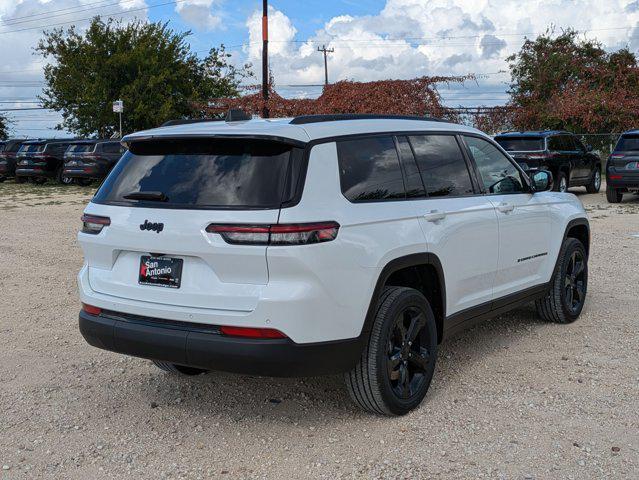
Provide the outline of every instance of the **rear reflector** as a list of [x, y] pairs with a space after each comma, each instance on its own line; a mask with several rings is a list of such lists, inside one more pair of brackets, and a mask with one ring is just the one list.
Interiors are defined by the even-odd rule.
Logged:
[[111, 222], [109, 217], [98, 216], [85, 214], [80, 218], [83, 223], [82, 233], [97, 234], [101, 232], [104, 227], [109, 226]]
[[336, 238], [340, 225], [336, 222], [321, 222], [298, 224], [254, 225], [225, 224], [221, 225], [211, 224], [206, 228], [206, 232], [220, 234], [227, 243], [234, 244], [261, 245], [304, 245], [331, 241]]
[[612, 180], [620, 180], [622, 179], [622, 175], [609, 175], [609, 178]]
[[91, 315], [100, 315], [102, 311], [102, 309], [101, 308], [86, 304], [82, 303], [82, 309], [87, 313]]
[[283, 333], [277, 330], [269, 328], [255, 328], [243, 327], [221, 326], [220, 331], [223, 335], [247, 338], [276, 339], [288, 338]]

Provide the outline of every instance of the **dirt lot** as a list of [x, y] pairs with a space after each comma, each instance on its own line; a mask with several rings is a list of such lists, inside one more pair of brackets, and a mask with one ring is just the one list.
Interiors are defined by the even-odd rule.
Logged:
[[639, 478], [639, 274], [639, 216], [639, 197], [628, 198], [619, 206], [608, 205], [603, 195], [587, 195], [576, 189], [591, 215], [593, 240], [588, 301], [580, 321], [568, 326], [544, 324], [529, 307], [493, 320], [443, 345], [432, 388], [420, 409], [404, 417], [389, 419], [364, 414], [352, 406], [339, 377], [312, 379], [271, 379], [214, 373], [194, 378], [181, 378], [165, 374], [146, 361], [88, 347], [78, 332], [75, 276], [83, 261], [75, 239], [81, 213], [91, 189], [5, 184], [0, 186], [0, 478], [181, 478], [539, 478]]

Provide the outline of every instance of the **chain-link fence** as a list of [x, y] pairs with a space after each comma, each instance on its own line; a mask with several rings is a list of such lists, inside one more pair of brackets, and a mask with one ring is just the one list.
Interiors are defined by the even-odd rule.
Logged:
[[577, 134], [577, 135], [585, 145], [591, 145], [594, 151], [599, 154], [602, 158], [606, 158], [613, 150], [621, 134], [622, 133], [599, 133], [595, 134]]

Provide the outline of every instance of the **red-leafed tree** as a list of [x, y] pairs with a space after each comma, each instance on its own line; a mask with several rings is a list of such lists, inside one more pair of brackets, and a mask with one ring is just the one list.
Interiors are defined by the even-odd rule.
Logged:
[[[427, 116], [457, 120], [456, 112], [443, 106], [436, 85], [442, 83], [462, 83], [474, 76], [454, 77], [423, 77], [410, 80], [389, 80], [369, 82], [342, 81], [325, 86], [323, 92], [317, 99], [286, 99], [280, 96], [271, 87], [267, 106], [271, 117], [284, 117], [314, 114], [359, 113], [389, 114]], [[203, 114], [211, 116], [222, 114], [231, 108], [238, 108], [253, 114], [260, 114], [264, 105], [261, 95], [255, 87], [256, 92], [237, 97], [214, 99], [207, 105], [199, 105]]]
[[639, 126], [639, 67], [636, 56], [626, 49], [610, 52], [605, 51], [600, 43], [594, 40], [580, 39], [576, 31], [568, 30], [553, 39], [550, 31], [534, 40], [526, 40], [519, 53], [509, 57], [512, 80], [510, 91], [511, 99], [502, 117], [504, 125], [523, 130], [547, 128], [565, 129], [578, 133], [617, 132]]

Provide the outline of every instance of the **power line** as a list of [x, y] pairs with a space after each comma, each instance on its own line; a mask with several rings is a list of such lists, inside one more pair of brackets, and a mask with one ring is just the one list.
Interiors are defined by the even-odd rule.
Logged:
[[[52, 13], [64, 11], [73, 10], [78, 7], [68, 7], [60, 9], [53, 10], [47, 11], [49, 12], [35, 13], [31, 14], [17, 17], [10, 17], [2, 21], [4, 22], [10, 22], [14, 20], [18, 20], [31, 17], [43, 15], [47, 13]], [[100, 3], [103, 3], [111, 0], [101, 0], [99, 1], [86, 4], [82, 6], [96, 5]], [[126, 1], [128, 0], [123, 0]]]
[[[10, 26], [44, 20], [56, 17], [71, 15], [76, 13], [98, 9], [116, 5], [120, 5], [123, 3], [129, 3], [135, 0], [122, 0], [122, 2], [115, 2], [109, 3], [99, 6], [93, 6], [81, 5], [82, 8], [73, 7], [69, 7], [65, 9], [58, 10], [58, 12], [62, 12], [65, 10], [71, 10], [64, 13], [55, 13], [57, 10], [30, 15], [33, 17], [41, 17], [39, 18], [23, 19], [21, 20], [17, 18], [2, 21], [3, 25]], [[95, 2], [98, 3], [102, 3], [106, 0], [102, 2]]]
[[[0, 31], [0, 34], [14, 33], [31, 30], [36, 30], [40, 29], [72, 24], [86, 20], [90, 20], [95, 17], [93, 16], [69, 21], [51, 24], [29, 27], [13, 30]], [[149, 9], [181, 3], [188, 0], [174, 0], [172, 1], [129, 10], [109, 13], [101, 15], [107, 17], [117, 15], [122, 15], [120, 16], [129, 15], [141, 11], [145, 11]]]

